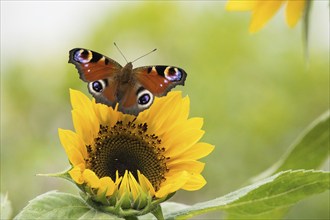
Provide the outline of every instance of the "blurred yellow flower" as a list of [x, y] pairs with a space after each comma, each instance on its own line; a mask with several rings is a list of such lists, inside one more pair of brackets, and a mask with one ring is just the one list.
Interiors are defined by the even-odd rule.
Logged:
[[252, 11], [252, 19], [250, 25], [249, 31], [252, 33], [259, 31], [275, 14], [279, 10], [282, 5], [286, 4], [286, 21], [289, 27], [294, 27], [302, 16], [306, 6], [306, 0], [228, 0], [226, 6], [226, 10], [231, 11]]
[[182, 98], [181, 92], [170, 92], [166, 97], [156, 98], [152, 106], [137, 116], [122, 113], [105, 105], [96, 103], [94, 99], [92, 101], [79, 91], [70, 90], [71, 101], [73, 109], [72, 114], [75, 131], [59, 129], [59, 137], [71, 163], [72, 167], [68, 173], [77, 185], [84, 191], [90, 195], [93, 200], [109, 206], [114, 206], [118, 203], [128, 205], [126, 208], [141, 209], [148, 201], [166, 197], [170, 194], [180, 189], [189, 190], [198, 190], [207, 183], [201, 174], [205, 164], [197, 160], [207, 155], [215, 148], [210, 144], [198, 142], [205, 132], [201, 129], [203, 122], [202, 118], [188, 118], [189, 110], [189, 97]]

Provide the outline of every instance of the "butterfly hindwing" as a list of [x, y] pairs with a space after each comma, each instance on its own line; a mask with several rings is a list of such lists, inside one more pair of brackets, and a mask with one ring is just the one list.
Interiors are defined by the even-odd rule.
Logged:
[[119, 110], [128, 114], [131, 114], [136, 115], [145, 108], [141, 108], [138, 103], [138, 91], [139, 85], [137, 84], [133, 85], [128, 86], [123, 97], [122, 98], [119, 103]]

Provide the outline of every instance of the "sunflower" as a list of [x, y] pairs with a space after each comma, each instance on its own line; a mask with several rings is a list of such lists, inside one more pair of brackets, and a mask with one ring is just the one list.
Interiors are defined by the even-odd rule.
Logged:
[[[170, 92], [166, 97], [156, 98], [152, 106], [137, 116], [122, 113], [117, 110], [89, 99], [79, 91], [70, 90], [73, 123], [75, 131], [59, 129], [60, 140], [67, 154], [72, 167], [67, 173], [69, 178], [83, 191], [90, 201], [101, 205], [105, 211], [117, 210], [118, 206], [123, 209], [144, 210], [154, 201], [163, 201], [180, 189], [191, 191], [200, 189], [207, 183], [201, 174], [205, 164], [197, 160], [211, 153], [215, 147], [207, 143], [198, 142], [205, 132], [201, 129], [203, 122], [203, 118], [188, 118], [189, 110], [189, 97], [182, 98], [181, 92]], [[120, 216], [131, 215], [123, 211]]]
[[286, 21], [289, 27], [294, 27], [302, 16], [304, 11], [306, 7], [306, 0], [245, 0], [247, 1], [241, 0], [228, 0], [226, 6], [226, 10], [233, 11], [252, 11], [252, 19], [249, 30], [252, 33], [259, 31], [275, 14], [279, 10], [282, 5], [286, 4]]

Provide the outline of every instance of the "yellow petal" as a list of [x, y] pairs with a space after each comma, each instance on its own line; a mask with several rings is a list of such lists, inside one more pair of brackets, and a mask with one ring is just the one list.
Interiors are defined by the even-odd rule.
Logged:
[[120, 185], [118, 192], [119, 191], [120, 198], [121, 197], [130, 192], [129, 187], [129, 185], [128, 180], [129, 182], [128, 175], [128, 171], [126, 170], [123, 177], [122, 178]]
[[98, 119], [100, 124], [104, 125], [108, 125], [110, 127], [114, 126], [117, 121], [122, 118], [123, 114], [122, 113], [115, 110], [111, 107], [109, 107], [106, 105], [98, 103], [95, 103], [95, 99], [93, 99], [93, 107], [95, 114]]
[[169, 194], [178, 190], [184, 185], [185, 185], [188, 180], [190, 176], [187, 171], [184, 171], [182, 172], [167, 176], [165, 182], [162, 183], [160, 189], [156, 192], [155, 196], [158, 198], [161, 198], [168, 195]]
[[66, 154], [69, 150], [74, 148], [80, 151], [83, 157], [83, 158], [87, 158], [87, 152], [86, 147], [81, 137], [74, 132], [70, 130], [58, 129], [60, 141], [66, 152]]
[[137, 120], [146, 122], [147, 121], [149, 126], [151, 130], [151, 132], [157, 131], [157, 135], [162, 134], [167, 127], [163, 126], [164, 122], [167, 120], [169, 120], [169, 116], [173, 115], [177, 110], [177, 104], [180, 103], [181, 96], [181, 92], [171, 92], [166, 95], [166, 96], [158, 98], [156, 97], [154, 102], [151, 106], [148, 111], [145, 111], [139, 114]]
[[189, 181], [187, 181], [185, 185], [181, 188], [188, 191], [193, 191], [201, 189], [206, 183], [206, 181], [202, 175], [198, 174], [194, 174], [189, 177]]
[[196, 160], [204, 157], [211, 153], [214, 149], [215, 148], [214, 146], [207, 143], [206, 143], [201, 142], [197, 143], [192, 147], [180, 155], [174, 156], [170, 158], [173, 160], [174, 160], [178, 158], [184, 158], [187, 160]]
[[69, 160], [73, 166], [75, 166], [82, 163], [86, 163], [85, 162], [84, 158], [79, 150], [75, 148], [71, 148], [73, 149], [70, 149], [66, 152], [69, 159]]
[[205, 132], [201, 130], [195, 129], [191, 129], [193, 130], [186, 129], [185, 131], [179, 132], [174, 136], [170, 139], [166, 140], [164, 140], [163, 144], [165, 148], [165, 153], [167, 157], [171, 157], [177, 155], [181, 152], [180, 148], [183, 148], [188, 149], [198, 142], [204, 134]]
[[175, 125], [173, 126], [169, 126], [171, 125], [165, 126], [165, 125], [163, 126], [167, 128], [166, 134], [165, 132], [164, 135], [161, 136], [163, 140], [164, 139], [171, 139], [173, 136], [174, 135], [178, 133], [178, 131], [180, 132], [189, 129], [201, 129], [203, 124], [203, 118], [199, 118], [195, 117], [196, 118], [191, 118], [187, 120], [181, 120], [179, 121], [174, 119], [174, 121], [170, 122]]
[[143, 191], [145, 192], [149, 192], [151, 196], [154, 196], [155, 195], [155, 191], [154, 188], [148, 179], [142, 174], [141, 174], [139, 170], [138, 171], [138, 176], [139, 182]]
[[[199, 133], [204, 133], [204, 132], [200, 130], [203, 124], [203, 119], [201, 118], [191, 118], [180, 123], [176, 124], [177, 125], [170, 130], [169, 130], [163, 135], [159, 137], [163, 140], [167, 140], [163, 144], [166, 145], [170, 146], [175, 140], [177, 138], [183, 143], [185, 143], [184, 138], [185, 132], [190, 134], [190, 135], [189, 139], [194, 137], [193, 135], [195, 130]], [[173, 157], [180, 154], [188, 149], [190, 149], [192, 145], [186, 144], [184, 144], [179, 147], [175, 147], [167, 152], [167, 156], [172, 157]]]
[[128, 180], [130, 190], [134, 200], [135, 200], [140, 196], [141, 192], [141, 190], [142, 190], [140, 186], [136, 180], [134, 176], [130, 171], [128, 176], [129, 178], [129, 182]]
[[100, 187], [97, 193], [99, 195], [104, 193], [104, 191], [106, 196], [110, 196], [113, 195], [114, 192], [116, 188], [115, 184], [111, 178], [109, 177], [104, 177], [100, 179]]
[[68, 172], [73, 180], [77, 183], [79, 184], [83, 184], [84, 183], [84, 179], [83, 179], [81, 166], [76, 166], [74, 167]]
[[228, 0], [226, 4], [226, 10], [231, 11], [244, 11], [253, 10], [254, 6], [255, 8], [256, 1], [252, 0]]
[[252, 33], [259, 31], [274, 15], [279, 9], [283, 3], [283, 0], [269, 0], [265, 1], [257, 1], [255, 7], [253, 11], [252, 18], [249, 31]]
[[84, 180], [88, 185], [89, 186], [92, 188], [99, 188], [100, 186], [100, 180], [93, 171], [89, 169], [85, 169], [83, 172], [83, 176]]
[[118, 186], [120, 186], [118, 185], [122, 182], [122, 178], [124, 177], [120, 176], [119, 178], [119, 173], [117, 169], [116, 174], [115, 185]]
[[[189, 103], [189, 98], [187, 97], [184, 99], [181, 98], [181, 93], [179, 97], [179, 95], [177, 95], [175, 100], [173, 100], [173, 103], [169, 103], [168, 105], [168, 109], [164, 111], [168, 111], [169, 113], [165, 118], [165, 119], [162, 125], [161, 126], [162, 128], [166, 128], [165, 132], [167, 132], [173, 128], [176, 124], [181, 124], [181, 122], [187, 120], [187, 117], [189, 113]], [[188, 123], [190, 122], [185, 122]]]
[[193, 173], [201, 173], [204, 168], [205, 165], [206, 164], [199, 161], [193, 160], [189, 161], [177, 161], [169, 162], [167, 163], [167, 167], [173, 172], [188, 171], [186, 172]]
[[301, 17], [305, 8], [306, 0], [288, 0], [288, 1], [286, 9], [286, 21], [289, 27], [291, 27], [291, 28], [295, 26]]
[[91, 101], [88, 97], [81, 92], [77, 90], [70, 89], [70, 96], [71, 104], [73, 109], [90, 109], [92, 108]]
[[[99, 104], [93, 103], [93, 108], [97, 118], [98, 118], [100, 124], [105, 125], [111, 124], [110, 123], [110, 119], [113, 117], [110, 117], [110, 111], [108, 106], [101, 104]], [[94, 99], [93, 102], [95, 102]]]
[[181, 110], [178, 116], [176, 117], [180, 120], [187, 120], [189, 115], [190, 107], [190, 101], [189, 96], [186, 96], [182, 98], [180, 102], [181, 102]]
[[99, 128], [99, 123], [95, 120], [94, 120], [90, 117], [89, 117], [87, 113], [81, 110], [72, 110], [72, 114], [73, 124], [76, 132], [83, 140], [86, 145], [92, 145], [94, 141], [94, 137], [97, 135]]

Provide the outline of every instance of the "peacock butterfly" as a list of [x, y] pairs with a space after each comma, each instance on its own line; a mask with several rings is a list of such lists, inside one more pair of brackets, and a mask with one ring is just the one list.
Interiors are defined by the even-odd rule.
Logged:
[[118, 102], [118, 110], [128, 114], [136, 115], [140, 112], [150, 107], [153, 102], [155, 96], [164, 96], [173, 88], [177, 85], [183, 85], [188, 74], [182, 69], [177, 67], [161, 65], [139, 67], [133, 69], [132, 62], [129, 62], [123, 67], [118, 63], [112, 59], [101, 54], [87, 49], [79, 48], [74, 48], [69, 53], [69, 63], [74, 64], [78, 71], [81, 79], [88, 83], [88, 90], [94, 97], [98, 103], [102, 103], [114, 107], [115, 107]]

